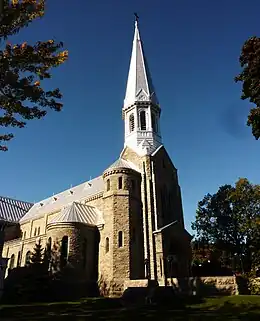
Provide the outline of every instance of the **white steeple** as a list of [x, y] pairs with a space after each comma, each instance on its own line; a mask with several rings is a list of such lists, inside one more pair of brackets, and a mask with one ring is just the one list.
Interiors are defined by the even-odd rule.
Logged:
[[149, 71], [142, 44], [138, 27], [138, 22], [136, 18], [135, 25], [135, 30], [129, 71], [128, 76], [126, 92], [123, 108], [123, 118], [125, 121], [125, 146], [128, 146], [139, 154], [141, 155], [150, 154], [162, 144], [161, 139], [159, 122], [160, 118], [160, 109], [158, 101]]

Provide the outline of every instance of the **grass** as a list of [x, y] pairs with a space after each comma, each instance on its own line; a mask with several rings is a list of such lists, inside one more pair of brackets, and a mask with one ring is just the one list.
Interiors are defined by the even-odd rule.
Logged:
[[117, 299], [88, 299], [75, 302], [44, 303], [40, 304], [22, 305], [10, 305], [0, 306], [0, 321], [23, 320], [31, 321], [36, 320], [73, 320], [77, 321], [90, 320], [119, 320], [130, 321], [145, 320], [157, 320], [162, 321], [183, 320], [187, 321], [198, 320], [258, 320], [260, 319], [260, 296], [233, 296], [231, 297], [222, 297], [202, 299], [195, 299], [187, 301], [182, 300], [181, 303], [173, 303], [167, 306], [151, 306], [127, 307], [122, 305], [121, 300]]

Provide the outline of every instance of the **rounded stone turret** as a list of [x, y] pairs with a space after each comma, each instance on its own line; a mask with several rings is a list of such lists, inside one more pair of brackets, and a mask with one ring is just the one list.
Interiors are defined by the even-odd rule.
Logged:
[[123, 190], [131, 192], [135, 192], [140, 184], [141, 176], [136, 167], [123, 159], [120, 158], [108, 168], [104, 171], [103, 176], [105, 187], [105, 193], [111, 191], [118, 191]]
[[67, 266], [73, 267], [77, 272], [79, 277], [83, 277], [87, 280], [93, 280], [96, 276], [97, 272], [96, 270], [98, 250], [99, 234], [97, 226], [98, 225], [102, 224], [102, 215], [96, 208], [79, 203], [73, 202], [72, 204], [65, 208], [51, 220], [47, 226], [46, 237], [47, 235], [47, 245], [52, 251], [55, 261], [55, 256], [60, 267]]

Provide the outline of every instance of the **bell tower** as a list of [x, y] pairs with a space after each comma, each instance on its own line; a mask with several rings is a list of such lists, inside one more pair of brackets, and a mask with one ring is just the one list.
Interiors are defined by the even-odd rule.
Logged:
[[161, 111], [150, 74], [148, 66], [144, 53], [142, 42], [140, 36], [138, 25], [138, 19], [135, 20], [135, 28], [130, 66], [128, 75], [127, 86], [123, 107], [123, 118], [125, 122], [125, 137], [124, 146], [129, 147], [134, 151], [141, 156], [148, 155], [157, 149], [162, 143], [160, 129], [160, 115]]

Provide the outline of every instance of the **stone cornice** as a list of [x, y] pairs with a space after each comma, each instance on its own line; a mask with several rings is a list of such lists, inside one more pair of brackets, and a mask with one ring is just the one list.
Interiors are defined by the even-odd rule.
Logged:
[[136, 102], [128, 106], [123, 108], [122, 111], [122, 116], [123, 120], [125, 119], [124, 117], [126, 112], [130, 110], [134, 107], [146, 107], [150, 106], [151, 108], [159, 113], [160, 116], [161, 112], [161, 109], [159, 105], [156, 105], [154, 104], [150, 101], [136, 101]]
[[117, 174], [131, 174], [136, 176], [140, 176], [140, 173], [139, 173], [132, 169], [128, 168], [114, 168], [116, 169], [111, 169], [104, 172], [103, 174], [103, 178], [104, 178], [110, 175]]

